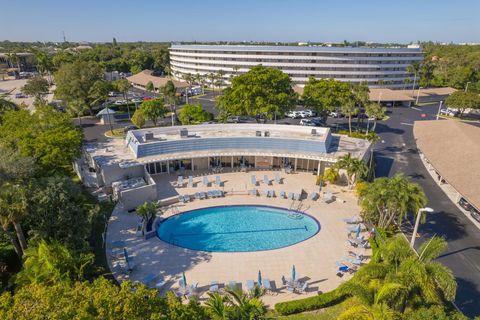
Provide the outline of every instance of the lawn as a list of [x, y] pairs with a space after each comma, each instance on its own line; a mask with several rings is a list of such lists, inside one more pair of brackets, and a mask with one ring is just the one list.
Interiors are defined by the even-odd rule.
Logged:
[[116, 128], [118, 129], [109, 130], [105, 132], [105, 136], [112, 138], [124, 138], [126, 135], [123, 128]]
[[310, 312], [295, 314], [287, 316], [278, 316], [273, 313], [267, 315], [267, 319], [269, 315], [274, 318], [285, 320], [335, 320], [342, 313], [345, 308], [351, 304], [352, 299], [348, 299], [343, 302], [338, 304], [331, 307], [326, 308]]

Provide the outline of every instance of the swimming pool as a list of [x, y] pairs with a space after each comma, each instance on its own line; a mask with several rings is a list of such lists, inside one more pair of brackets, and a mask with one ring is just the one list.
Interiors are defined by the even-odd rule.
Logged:
[[190, 211], [170, 217], [162, 222], [157, 230], [158, 237], [165, 242], [188, 249], [213, 252], [242, 252], [271, 250], [289, 246], [305, 240], [313, 236], [319, 232], [320, 226], [317, 220], [305, 214], [284, 209], [264, 206], [244, 205], [240, 206], [226, 206], [205, 208]]

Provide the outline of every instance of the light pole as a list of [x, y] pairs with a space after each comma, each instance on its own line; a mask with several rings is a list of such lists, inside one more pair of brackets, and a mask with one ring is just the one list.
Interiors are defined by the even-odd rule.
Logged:
[[420, 89], [423, 89], [423, 87], [419, 87], [417, 91], [416, 103], [414, 104], [418, 105], [419, 99]]
[[468, 85], [471, 83], [469, 82], [466, 83], [465, 92], [469, 91], [468, 90]]
[[436, 120], [439, 120], [439, 117], [441, 109], [443, 103], [443, 99], [441, 102], [440, 100], [439, 106], [436, 117]]
[[418, 211], [415, 225], [411, 240], [410, 245], [412, 249], [414, 249], [414, 245], [419, 225], [422, 212], [426, 212], [431, 213], [435, 211], [433, 209], [429, 207], [424, 207], [426, 208], [420, 208]]

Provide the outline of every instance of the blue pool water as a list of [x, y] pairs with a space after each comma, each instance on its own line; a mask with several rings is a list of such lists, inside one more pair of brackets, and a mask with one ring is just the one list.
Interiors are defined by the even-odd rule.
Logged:
[[173, 216], [163, 221], [157, 230], [157, 234], [160, 239], [171, 244], [189, 249], [213, 252], [240, 252], [257, 251], [277, 249], [295, 244], [314, 236], [320, 229], [319, 223], [310, 216], [292, 211], [278, 208], [259, 206], [233, 206], [213, 207], [195, 210]]

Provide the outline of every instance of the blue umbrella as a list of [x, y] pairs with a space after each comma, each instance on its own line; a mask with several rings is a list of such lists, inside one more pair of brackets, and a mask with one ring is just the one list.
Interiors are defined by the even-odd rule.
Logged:
[[261, 286], [262, 284], [262, 279], [261, 272], [259, 269], [258, 275], [258, 279], [257, 282], [258, 280], [258, 285]]
[[293, 265], [292, 270], [292, 281], [295, 281], [296, 279], [296, 274], [295, 265]]
[[183, 287], [185, 288], [187, 285], [185, 273], [184, 272], [182, 273]]
[[129, 256], [126, 248], [123, 249], [125, 261], [127, 265], [128, 270], [131, 270], [132, 268], [130, 266]]

